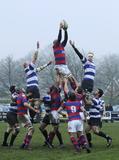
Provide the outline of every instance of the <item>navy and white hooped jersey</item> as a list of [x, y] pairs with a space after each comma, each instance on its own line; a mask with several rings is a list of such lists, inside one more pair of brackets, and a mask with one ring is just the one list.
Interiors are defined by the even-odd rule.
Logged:
[[101, 105], [103, 110], [104, 110], [105, 104], [104, 100], [100, 99], [101, 102], [100, 103]]
[[84, 79], [87, 79], [94, 80], [96, 71], [96, 68], [93, 62], [88, 61], [85, 57], [83, 57], [82, 61], [84, 69]]
[[26, 74], [27, 87], [32, 86], [38, 86], [38, 78], [36, 72], [35, 64], [33, 64], [32, 62], [28, 65], [29, 66], [24, 69]]
[[13, 105], [10, 105], [9, 110], [9, 112], [17, 113], [17, 105], [11, 106]]
[[105, 110], [105, 104], [104, 100], [100, 99], [101, 103], [100, 101], [100, 106], [101, 104], [102, 108], [100, 111], [101, 115], [103, 115], [103, 113]]
[[92, 105], [90, 109], [89, 110], [89, 114], [90, 118], [100, 118], [101, 116], [101, 111], [103, 110], [102, 101], [99, 97], [99, 99], [93, 98], [92, 101]]

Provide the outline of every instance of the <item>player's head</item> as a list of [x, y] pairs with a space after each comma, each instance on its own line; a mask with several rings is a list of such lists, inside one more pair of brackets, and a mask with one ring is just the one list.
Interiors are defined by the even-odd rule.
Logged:
[[21, 93], [25, 93], [25, 92], [24, 88], [16, 87], [16, 93], [20, 94]]
[[83, 88], [82, 90], [81, 86], [77, 86], [79, 87], [76, 89], [76, 91], [78, 94], [82, 94], [83, 92]]
[[94, 95], [97, 97], [102, 97], [102, 96], [104, 93], [102, 89], [98, 88], [95, 92]]
[[23, 65], [24, 68], [28, 67], [28, 63], [26, 61]]
[[58, 40], [56, 38], [53, 42], [53, 45], [57, 44]]
[[93, 52], [89, 52], [87, 56], [87, 59], [92, 62], [93, 61], [94, 53]]
[[54, 93], [59, 92], [59, 88], [55, 85], [53, 85], [49, 88], [50, 90], [49, 91], [50, 93]]
[[10, 92], [13, 93], [16, 91], [16, 86], [15, 85], [11, 85], [9, 89]]
[[76, 96], [74, 92], [69, 92], [68, 95], [68, 99], [72, 101], [75, 101], [76, 100]]
[[102, 89], [98, 88], [98, 93], [100, 98], [104, 93]]

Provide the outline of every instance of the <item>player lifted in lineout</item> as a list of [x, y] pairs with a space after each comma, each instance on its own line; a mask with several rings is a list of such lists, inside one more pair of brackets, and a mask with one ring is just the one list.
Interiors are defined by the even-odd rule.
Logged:
[[[33, 105], [35, 109], [39, 109], [40, 101], [40, 94], [38, 84], [38, 79], [37, 72], [39, 72], [45, 68], [53, 62], [49, 61], [48, 63], [41, 66], [37, 68], [36, 66], [36, 62], [38, 58], [39, 46], [39, 42], [37, 42], [37, 49], [33, 55], [32, 60], [29, 64], [25, 63], [24, 64], [24, 69], [26, 76], [26, 80], [27, 86], [26, 90], [27, 96], [31, 98], [32, 100], [33, 98], [33, 103], [32, 107]], [[32, 110], [30, 110], [30, 115], [32, 119], [33, 122], [33, 119], [36, 113]]]
[[[78, 83], [71, 73], [67, 65], [66, 60], [65, 49], [64, 49], [67, 43], [68, 39], [68, 35], [67, 31], [68, 25], [64, 19], [60, 24], [59, 29], [58, 37], [57, 39], [53, 41], [53, 48], [55, 60], [55, 68], [57, 76], [56, 80], [59, 85], [60, 80], [64, 78], [65, 77], [67, 77], [70, 83], [73, 90], [75, 90], [77, 88], [78, 84]], [[62, 29], [64, 32], [64, 39], [61, 43], [62, 35]]]
[[84, 77], [82, 81], [81, 86], [84, 91], [89, 92], [91, 93], [93, 90], [94, 84], [94, 80], [96, 71], [96, 67], [93, 61], [94, 54], [91, 52], [89, 52], [87, 58], [80, 53], [78, 49], [75, 47], [75, 43], [70, 40], [69, 42], [70, 44], [73, 48], [76, 53], [79, 57], [83, 65], [84, 71]]

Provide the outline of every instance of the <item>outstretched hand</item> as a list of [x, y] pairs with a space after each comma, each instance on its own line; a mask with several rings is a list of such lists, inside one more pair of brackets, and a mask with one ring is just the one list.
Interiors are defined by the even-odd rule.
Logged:
[[63, 30], [66, 31], [68, 29], [68, 25], [66, 21], [64, 20], [62, 21], [63, 25]]
[[69, 40], [70, 45], [73, 46], [75, 45], [74, 41]]
[[40, 45], [39, 46], [39, 41], [37, 41], [37, 49], [39, 49]]
[[60, 23], [60, 29], [64, 28], [63, 27], [63, 23], [61, 21]]
[[33, 58], [35, 60], [37, 60], [38, 55], [38, 51], [37, 49], [34, 53]]

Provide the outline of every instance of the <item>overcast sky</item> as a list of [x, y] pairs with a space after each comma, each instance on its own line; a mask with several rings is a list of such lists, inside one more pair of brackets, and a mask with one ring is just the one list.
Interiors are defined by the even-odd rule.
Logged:
[[40, 42], [41, 49], [50, 44], [57, 36], [59, 22], [63, 19], [67, 20], [69, 27], [68, 31], [69, 33], [69, 39], [75, 40], [76, 44], [80, 49], [84, 49], [86, 51], [90, 50], [94, 51], [98, 55], [113, 53], [119, 53], [119, 0], [0, 0], [0, 59], [9, 56], [7, 55], [12, 55], [16, 59], [24, 57], [31, 50], [35, 49], [36, 45], [36, 41], [39, 40]]

